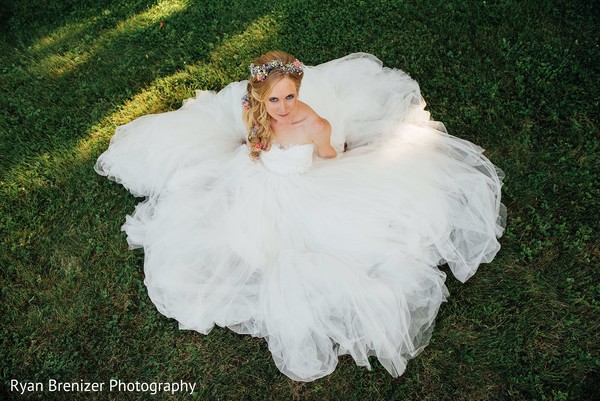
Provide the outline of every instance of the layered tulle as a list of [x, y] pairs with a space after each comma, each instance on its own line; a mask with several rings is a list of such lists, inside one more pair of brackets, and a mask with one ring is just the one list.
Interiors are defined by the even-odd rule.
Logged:
[[[207, 333], [216, 325], [266, 339], [278, 369], [294, 380], [310, 381], [333, 372], [341, 354], [350, 354], [359, 365], [370, 367], [368, 357], [373, 354], [394, 377], [403, 373], [407, 359], [414, 357], [427, 345], [437, 311], [448, 294], [438, 264], [448, 263], [457, 279], [466, 281], [482, 262], [490, 262], [498, 250], [505, 212], [499, 198], [502, 175], [474, 144], [448, 135], [441, 124], [430, 121], [416, 83], [401, 71], [382, 68], [378, 60], [367, 54], [356, 54], [306, 70], [300, 97], [333, 125], [332, 144], [341, 152], [336, 159], [324, 160], [313, 155], [312, 144], [281, 148], [275, 144], [258, 164], [249, 159], [244, 139], [240, 102], [246, 83], [233, 83], [217, 94], [204, 92], [177, 111], [144, 117], [120, 128], [96, 166], [98, 172], [126, 186], [133, 194], [146, 196], [123, 226], [131, 247], [144, 247], [146, 284], [150, 297], [162, 314], [177, 319], [181, 328]], [[345, 142], [350, 150], [341, 154]]]

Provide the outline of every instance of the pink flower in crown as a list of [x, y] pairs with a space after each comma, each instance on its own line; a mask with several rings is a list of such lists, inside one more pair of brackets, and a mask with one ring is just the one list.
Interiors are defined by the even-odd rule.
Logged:
[[257, 143], [253, 146], [253, 150], [258, 152], [259, 151], [262, 149], [262, 145], [259, 141], [259, 143]]
[[300, 68], [304, 65], [297, 59], [295, 59], [295, 61], [293, 63], [295, 67]]

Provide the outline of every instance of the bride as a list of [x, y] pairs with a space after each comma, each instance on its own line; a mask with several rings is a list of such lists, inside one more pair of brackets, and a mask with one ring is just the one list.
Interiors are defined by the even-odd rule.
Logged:
[[442, 124], [431, 121], [417, 83], [402, 71], [386, 68], [373, 55], [357, 53], [313, 67], [304, 66], [297, 58], [282, 52], [268, 52], [251, 63], [249, 80], [231, 84], [219, 92], [200, 92], [176, 111], [142, 117], [117, 129], [108, 149], [97, 160], [95, 171], [126, 186], [135, 196], [146, 196], [123, 226], [130, 248], [144, 247], [145, 282], [150, 297], [161, 313], [178, 321], [181, 328], [208, 334], [215, 324], [240, 333], [265, 338], [278, 369], [294, 380], [311, 381], [332, 373], [340, 355], [350, 354], [358, 365], [370, 368], [372, 355], [396, 378], [405, 371], [407, 360], [418, 355], [429, 342], [436, 313], [448, 294], [444, 274], [437, 266], [447, 263], [455, 276], [463, 282], [474, 274], [480, 263], [491, 261], [499, 249], [506, 211], [500, 201], [502, 173], [483, 155], [480, 147], [447, 134]]

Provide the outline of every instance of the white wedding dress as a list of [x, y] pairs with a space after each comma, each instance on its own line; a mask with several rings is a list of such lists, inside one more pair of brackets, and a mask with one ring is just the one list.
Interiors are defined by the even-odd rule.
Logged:
[[448, 294], [444, 274], [437, 266], [446, 263], [461, 282], [473, 275], [481, 262], [490, 262], [500, 248], [497, 238], [503, 233], [505, 211], [500, 199], [502, 173], [483, 155], [480, 147], [447, 134], [442, 124], [430, 121], [417, 83], [402, 71], [384, 68], [376, 57], [359, 52], [306, 70], [299, 97], [333, 125], [332, 144], [339, 151], [336, 159], [318, 159], [312, 145], [274, 146], [253, 163], [243, 142], [246, 134], [241, 118], [241, 100], [247, 82], [234, 82], [219, 92], [201, 92], [177, 111], [145, 116], [119, 128], [95, 166], [97, 172], [124, 185], [133, 194], [146, 197], [122, 226], [131, 248], [145, 248], [145, 281], [150, 297], [161, 313], [178, 321], [180, 328], [208, 333], [215, 324], [242, 333], [265, 338], [278, 368], [293, 380], [312, 381], [334, 371], [340, 354], [350, 354], [359, 365], [370, 367], [369, 356], [374, 355], [393, 377], [402, 374], [408, 361], [427, 345], [438, 309]]

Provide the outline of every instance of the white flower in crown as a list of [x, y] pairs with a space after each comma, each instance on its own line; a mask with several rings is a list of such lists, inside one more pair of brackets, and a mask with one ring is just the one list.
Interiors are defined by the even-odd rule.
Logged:
[[297, 59], [292, 62], [287, 64], [283, 64], [282, 60], [273, 60], [266, 64], [260, 65], [250, 64], [250, 73], [252, 77], [258, 81], [262, 81], [265, 80], [269, 73], [271, 71], [275, 69], [281, 69], [284, 73], [288, 74], [293, 72], [299, 75], [303, 75], [304, 64]]

